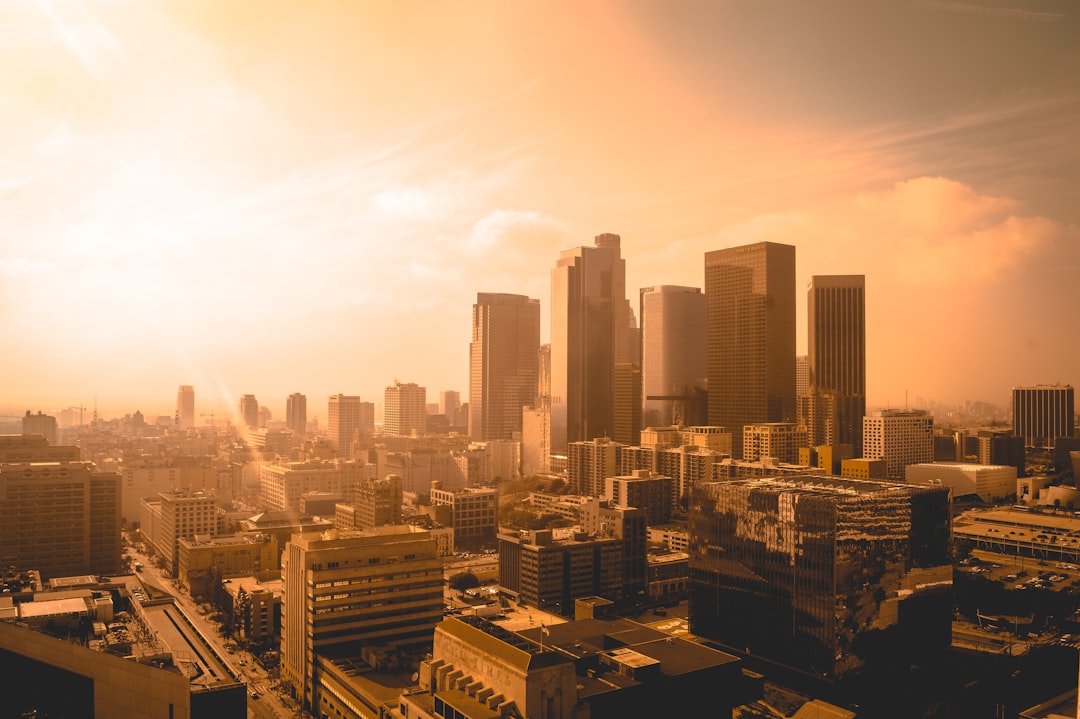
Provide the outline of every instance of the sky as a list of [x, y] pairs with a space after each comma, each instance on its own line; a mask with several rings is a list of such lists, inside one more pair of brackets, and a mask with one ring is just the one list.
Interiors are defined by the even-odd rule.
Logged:
[[195, 385], [197, 413], [235, 411], [240, 394], [252, 393], [280, 419], [288, 393], [306, 393], [310, 415], [326, 416], [325, 396], [339, 392], [378, 402], [394, 379], [466, 395], [471, 309], [478, 292], [515, 292], [540, 299], [546, 341], [551, 271], [561, 249], [590, 244], [600, 232], [620, 233], [632, 305], [641, 286], [702, 283], [705, 251], [765, 240], [797, 246], [798, 351], [806, 352], [805, 288], [813, 274], [866, 275], [868, 403], [895, 406], [914, 401], [1006, 403], [1013, 385], [1078, 382], [1080, 285], [1080, 8], [1071, 1], [767, 0], [408, 3], [251, 0], [0, 0], [0, 414], [97, 405], [104, 413], [173, 414], [178, 384]]

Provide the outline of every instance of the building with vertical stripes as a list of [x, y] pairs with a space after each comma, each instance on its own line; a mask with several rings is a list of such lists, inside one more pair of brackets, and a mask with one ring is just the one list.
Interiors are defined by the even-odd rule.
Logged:
[[1054, 448], [1058, 438], [1075, 436], [1074, 391], [1072, 385], [1038, 385], [1025, 387], [1016, 387], [1012, 388], [1013, 404], [1013, 434], [1024, 437], [1024, 446], [1030, 448]]
[[475, 440], [513, 439], [522, 429], [523, 408], [535, 405], [539, 384], [540, 302], [522, 295], [495, 293], [478, 293], [472, 316], [472, 341], [470, 345], [469, 411], [469, 436]]
[[835, 414], [819, 413], [821, 417], [829, 419], [836, 427], [824, 429], [830, 440], [814, 444], [852, 444], [855, 457], [862, 454], [862, 419], [865, 414], [866, 398], [865, 279], [863, 275], [816, 275], [811, 278], [808, 290], [808, 393], [831, 396]]

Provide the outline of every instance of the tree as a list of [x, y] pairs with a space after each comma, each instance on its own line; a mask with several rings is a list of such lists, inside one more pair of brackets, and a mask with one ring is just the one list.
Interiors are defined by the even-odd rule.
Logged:
[[456, 591], [463, 591], [467, 589], [475, 588], [481, 586], [478, 578], [473, 572], [464, 571], [452, 575], [448, 581], [449, 587]]

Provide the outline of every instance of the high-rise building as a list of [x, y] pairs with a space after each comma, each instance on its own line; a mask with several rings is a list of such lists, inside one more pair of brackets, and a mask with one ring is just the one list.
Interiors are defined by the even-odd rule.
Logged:
[[642, 378], [639, 366], [632, 363], [617, 363], [614, 368], [613, 421], [612, 436], [616, 442], [630, 446], [635, 446], [639, 443], [641, 431], [642, 397]]
[[1054, 448], [1059, 438], [1075, 436], [1074, 389], [1069, 385], [1038, 385], [1034, 386], [1013, 388], [1013, 433], [1024, 438], [1025, 447], [1038, 448]]
[[863, 275], [821, 275], [812, 277], [808, 289], [808, 337], [809, 391], [834, 394], [837, 426], [830, 444], [852, 444], [856, 458], [862, 455], [862, 420], [866, 412], [865, 279]]
[[807, 355], [801, 355], [796, 357], [796, 398], [807, 394], [810, 385], [809, 380], [809, 359]]
[[426, 388], [419, 386], [415, 383], [402, 383], [395, 380], [395, 384], [385, 388], [384, 403], [383, 434], [400, 436], [425, 435], [427, 427], [426, 396]]
[[177, 418], [178, 424], [181, 429], [187, 429], [195, 426], [195, 395], [193, 386], [187, 385], [181, 385], [178, 390], [177, 401]]
[[785, 464], [797, 464], [799, 457], [799, 449], [807, 446], [807, 432], [805, 427], [794, 423], [784, 423], [779, 422], [748, 425], [743, 429], [743, 461], [755, 462], [768, 456]]
[[742, 427], [751, 423], [795, 421], [795, 247], [769, 242], [711, 251], [705, 254], [706, 342], [708, 381], [708, 424], [733, 428], [733, 450], [736, 456], [742, 457]]
[[239, 404], [239, 416], [241, 428], [248, 428], [253, 429], [259, 427], [259, 405], [255, 396], [251, 394], [246, 394], [241, 396]]
[[705, 332], [706, 299], [700, 288], [668, 285], [641, 288], [640, 299], [643, 406], [643, 426], [700, 425], [706, 422], [705, 410], [706, 356], [702, 343]]
[[593, 440], [570, 443], [567, 448], [568, 483], [575, 494], [600, 497], [604, 494], [606, 478], [618, 475], [617, 449], [622, 446], [607, 438], [597, 438]]
[[452, 425], [458, 409], [461, 405], [460, 396], [460, 392], [453, 390], [440, 391], [440, 413], [446, 415]]
[[43, 435], [50, 446], [58, 446], [58, 425], [57, 420], [54, 416], [45, 414], [40, 411], [33, 415], [28, 409], [22, 420], [22, 435]]
[[184, 538], [191, 539], [197, 535], [216, 536], [220, 526], [215, 495], [211, 492], [191, 491], [184, 489], [174, 489], [159, 493], [155, 496], [143, 498], [140, 503], [140, 531], [157, 553], [164, 558], [170, 571], [175, 575], [178, 567], [179, 540]]
[[472, 340], [470, 347], [469, 434], [474, 440], [510, 439], [522, 430], [522, 409], [535, 404], [538, 387], [538, 354], [540, 330], [540, 305], [538, 300], [519, 295], [494, 293], [478, 293], [472, 316]]
[[636, 330], [633, 314], [625, 294], [625, 263], [620, 254], [620, 236], [613, 234], [596, 235], [594, 246], [564, 250], [551, 273], [552, 286], [550, 392], [551, 401], [550, 448], [553, 453], [565, 453], [568, 442], [581, 441], [611, 435], [613, 428], [614, 365], [618, 363], [635, 362], [635, 350], [630, 346]]
[[306, 401], [306, 396], [300, 393], [293, 393], [288, 396], [286, 403], [286, 427], [297, 435], [302, 435], [306, 433], [307, 418]]
[[329, 396], [327, 430], [331, 444], [339, 457], [346, 458], [350, 444], [356, 431], [361, 428], [362, 418], [362, 403], [359, 396], [348, 396], [341, 394]]
[[907, 465], [933, 462], [933, 419], [926, 410], [906, 410], [884, 409], [863, 418], [863, 457], [867, 459], [886, 459], [886, 476], [890, 479], [903, 480], [904, 470]]
[[48, 461], [0, 464], [0, 563], [4, 567], [15, 566], [19, 571], [38, 570], [46, 578], [91, 574], [111, 575], [118, 571], [122, 552], [120, 503], [121, 477], [115, 472], [99, 472], [91, 462]]
[[706, 483], [696, 486], [690, 514], [690, 630], [697, 635], [820, 678], [838, 680], [885, 656], [903, 666], [950, 650], [952, 613], [952, 574], [949, 488], [806, 475]]
[[321, 685], [319, 656], [348, 644], [361, 652], [368, 650], [374, 655], [405, 647], [430, 644], [436, 624], [443, 618], [443, 566], [430, 533], [403, 524], [360, 532], [339, 530], [322, 533], [293, 534], [282, 555], [281, 678], [305, 710], [318, 705], [317, 693]]

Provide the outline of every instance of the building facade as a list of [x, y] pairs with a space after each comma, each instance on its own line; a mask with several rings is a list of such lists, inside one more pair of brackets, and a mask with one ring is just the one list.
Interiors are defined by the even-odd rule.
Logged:
[[297, 435], [305, 435], [307, 428], [307, 419], [306, 396], [300, 393], [292, 393], [287, 397], [286, 404], [286, 427]]
[[182, 429], [194, 428], [195, 424], [195, 394], [193, 386], [185, 385], [181, 385], [178, 390], [176, 415], [178, 426]]
[[951, 643], [952, 577], [949, 489], [811, 476], [711, 483], [698, 487], [691, 515], [691, 579], [690, 626], [692, 633], [820, 678], [836, 680], [880, 659], [918, 661], [920, 657], [947, 652]]
[[640, 295], [643, 415], [642, 424], [647, 427], [699, 425], [706, 423], [706, 357], [700, 342], [705, 332], [706, 299], [700, 288], [668, 285], [641, 288]]
[[888, 479], [902, 479], [906, 465], [933, 462], [933, 418], [924, 410], [893, 410], [885, 409], [864, 417], [863, 425], [863, 457], [867, 459], [886, 459]]
[[349, 396], [341, 394], [328, 396], [327, 432], [332, 446], [338, 457], [348, 458], [349, 447], [356, 432], [362, 428], [362, 403], [359, 396]]
[[475, 440], [512, 439], [522, 431], [522, 408], [535, 405], [538, 388], [538, 349], [540, 345], [540, 305], [538, 300], [521, 295], [494, 293], [478, 293], [472, 316], [472, 340], [470, 348], [469, 435]]
[[384, 394], [384, 409], [383, 434], [401, 436], [424, 436], [427, 432], [426, 388], [419, 386], [415, 383], [402, 383], [395, 381], [394, 385], [386, 387]]
[[794, 423], [778, 422], [747, 425], [743, 431], [743, 461], [756, 462], [768, 456], [786, 464], [797, 464], [799, 460], [799, 450], [807, 446], [807, 432], [805, 427]]
[[497, 529], [498, 489], [467, 487], [454, 492], [433, 487], [431, 491], [431, 502], [433, 506], [448, 506], [452, 515], [450, 525], [453, 529], [455, 549], [495, 545]]
[[241, 429], [255, 429], [259, 427], [259, 405], [255, 396], [251, 394], [243, 394], [240, 399], [238, 409], [239, 425]]
[[809, 393], [819, 392], [833, 394], [836, 403], [835, 428], [829, 432], [833, 437], [817, 444], [852, 444], [856, 458], [862, 454], [862, 419], [866, 413], [865, 277], [861, 275], [818, 275], [812, 277], [808, 289], [808, 345]]
[[1064, 437], [1073, 437], [1075, 433], [1075, 420], [1074, 389], [1069, 385], [1039, 385], [1026, 387], [1016, 387], [1012, 389], [1013, 403], [1013, 433], [1024, 438], [1025, 447], [1034, 448], [1054, 448], [1058, 439]]
[[708, 424], [733, 428], [733, 451], [736, 457], [742, 457], [742, 436], [738, 429], [752, 423], [795, 421], [795, 305], [795, 247], [769, 242], [706, 252], [705, 257], [706, 341], [708, 384]]

